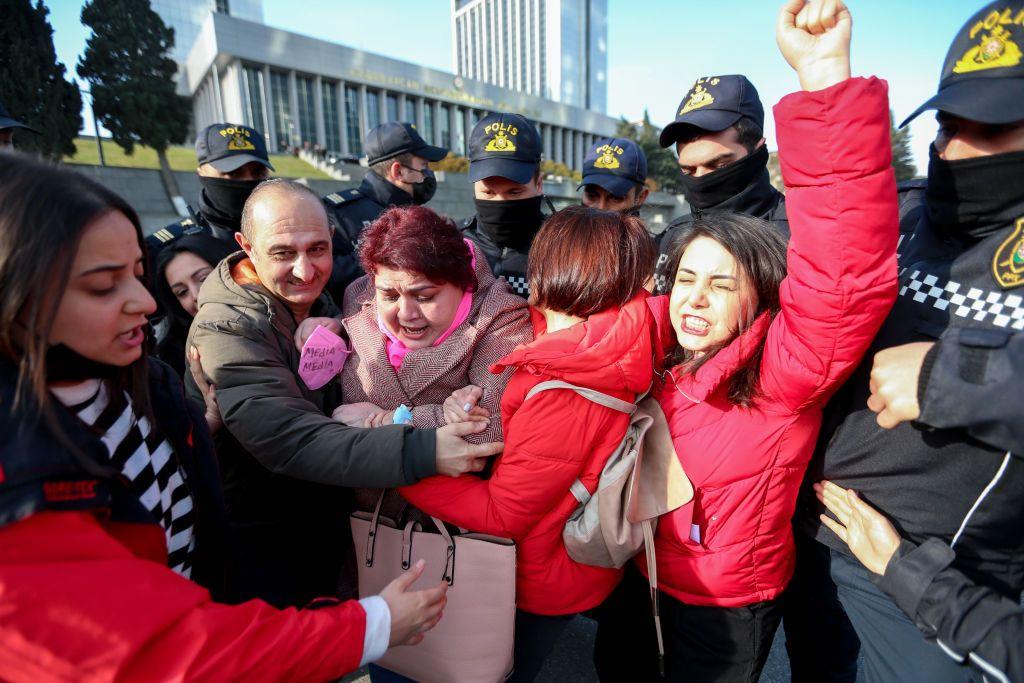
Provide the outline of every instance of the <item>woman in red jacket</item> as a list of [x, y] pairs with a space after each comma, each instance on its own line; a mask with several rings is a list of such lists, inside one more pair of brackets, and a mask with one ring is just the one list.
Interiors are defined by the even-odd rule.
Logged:
[[[804, 91], [785, 97], [775, 109], [781, 163], [787, 187], [787, 209], [792, 233], [785, 279], [780, 246], [769, 226], [753, 218], [707, 215], [675, 244], [676, 274], [671, 296], [650, 300], [667, 348], [665, 381], [658, 393], [680, 460], [696, 491], [692, 502], [660, 519], [655, 539], [662, 624], [666, 641], [666, 672], [670, 681], [757, 681], [782, 614], [778, 598], [792, 575], [795, 555], [790, 523], [797, 494], [820, 427], [822, 407], [830, 394], [856, 366], [877, 331], [896, 294], [897, 203], [890, 151], [887, 88], [882, 80], [849, 78], [850, 15], [839, 1], [809, 4], [793, 0], [780, 15], [778, 41], [786, 59], [797, 71]], [[636, 623], [624, 626], [636, 634], [651, 617], [638, 610]]]
[[446, 586], [407, 592], [423, 568], [421, 564], [377, 595], [361, 601], [324, 600], [320, 610], [278, 610], [257, 599], [232, 607], [211, 599], [225, 573], [223, 545], [226, 523], [215, 456], [202, 409], [187, 402], [177, 375], [166, 365], [146, 357], [147, 317], [156, 306], [143, 284], [143, 234], [136, 214], [125, 201], [81, 174], [6, 153], [0, 163], [0, 423], [0, 679], [13, 682], [169, 680], [331, 681], [382, 655], [389, 645], [417, 641], [440, 617]]
[[601, 604], [618, 582], [622, 571], [581, 565], [570, 559], [562, 542], [562, 527], [578, 504], [569, 489], [578, 477], [592, 493], [607, 458], [622, 439], [629, 421], [628, 415], [596, 404], [567, 389], [548, 390], [526, 400], [529, 390], [543, 381], [560, 380], [633, 402], [651, 386], [653, 326], [643, 287], [652, 270], [655, 253], [644, 224], [638, 218], [576, 206], [550, 216], [532, 244], [528, 273], [535, 340], [519, 347], [493, 367], [492, 372], [515, 368], [500, 405], [506, 449], [496, 462], [490, 480], [467, 475], [454, 479], [435, 477], [399, 490], [409, 501], [426, 513], [471, 530], [509, 537], [517, 541], [517, 612], [514, 681], [530, 681], [537, 675], [559, 635], [573, 615]]

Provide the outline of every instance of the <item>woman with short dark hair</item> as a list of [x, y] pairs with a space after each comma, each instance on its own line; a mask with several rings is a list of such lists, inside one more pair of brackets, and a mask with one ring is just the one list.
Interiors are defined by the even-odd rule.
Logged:
[[532, 243], [528, 273], [535, 340], [519, 347], [495, 365], [494, 370], [514, 369], [500, 407], [506, 447], [488, 480], [472, 476], [454, 478], [433, 477], [399, 491], [422, 511], [462, 527], [514, 539], [517, 543], [517, 613], [514, 681], [533, 680], [571, 616], [600, 604], [620, 581], [621, 570], [581, 565], [570, 558], [562, 540], [562, 528], [579, 503], [569, 489], [578, 478], [589, 490], [595, 490], [603, 466], [624, 435], [630, 416], [595, 403], [566, 388], [545, 391], [527, 399], [528, 392], [543, 381], [560, 380], [632, 403], [649, 388], [653, 375], [652, 354], [653, 326], [644, 285], [653, 267], [655, 251], [641, 219], [574, 205], [550, 216]]

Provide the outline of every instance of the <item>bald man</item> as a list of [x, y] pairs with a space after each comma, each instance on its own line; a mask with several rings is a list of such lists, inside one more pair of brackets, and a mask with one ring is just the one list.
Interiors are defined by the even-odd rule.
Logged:
[[[189, 345], [198, 348], [204, 372], [213, 385], [225, 428], [216, 435], [235, 553], [230, 599], [261, 598], [279, 607], [304, 605], [316, 597], [335, 595], [341, 585], [341, 598], [355, 595], [355, 571], [347, 516], [350, 504], [347, 487], [395, 487], [437, 474], [455, 475], [481, 469], [485, 458], [500, 452], [501, 444], [469, 445], [460, 436], [483, 430], [466, 422], [428, 431], [397, 425], [368, 429], [351, 428], [329, 417], [342, 400], [336, 381], [312, 390], [298, 374], [300, 355], [292, 340], [298, 325], [308, 317], [340, 314], [324, 291], [332, 269], [331, 230], [321, 199], [304, 185], [277, 178], [259, 185], [245, 204], [237, 240], [242, 250], [223, 260], [205, 282], [199, 294], [199, 309], [190, 331]], [[190, 392], [198, 398], [203, 391], [190, 379]]]

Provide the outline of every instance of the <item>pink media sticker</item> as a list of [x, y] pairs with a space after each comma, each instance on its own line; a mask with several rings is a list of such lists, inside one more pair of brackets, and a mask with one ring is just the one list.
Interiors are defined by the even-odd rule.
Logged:
[[324, 327], [318, 326], [308, 338], [302, 348], [299, 366], [299, 375], [309, 389], [316, 390], [324, 386], [340, 373], [350, 352], [345, 340]]

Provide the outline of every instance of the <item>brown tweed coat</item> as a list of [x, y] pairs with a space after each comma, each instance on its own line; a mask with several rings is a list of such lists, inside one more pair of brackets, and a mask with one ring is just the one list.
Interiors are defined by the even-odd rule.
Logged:
[[501, 441], [501, 422], [499, 412], [502, 394], [511, 375], [509, 370], [497, 375], [490, 373], [490, 366], [504, 357], [520, 344], [532, 341], [533, 335], [526, 301], [511, 292], [506, 282], [493, 276], [485, 258], [477, 258], [476, 272], [479, 288], [474, 294], [469, 317], [441, 345], [409, 352], [397, 372], [388, 361], [383, 336], [377, 324], [377, 309], [368, 275], [351, 284], [345, 298], [344, 325], [353, 352], [346, 362], [341, 376], [343, 404], [370, 402], [386, 410], [393, 410], [403, 403], [412, 409], [414, 426], [418, 428], [437, 428], [446, 424], [441, 405], [454, 391], [471, 384], [481, 387], [484, 391], [480, 405], [490, 411], [492, 418], [488, 430], [474, 437], [475, 442]]
[[[486, 259], [477, 255], [476, 276], [479, 284], [467, 319], [441, 345], [409, 352], [397, 372], [388, 361], [383, 335], [379, 329], [372, 282], [367, 275], [352, 283], [346, 291], [343, 304], [344, 326], [352, 350], [341, 375], [342, 403], [370, 402], [386, 410], [394, 410], [403, 403], [412, 409], [414, 427], [435, 428], [446, 425], [441, 405], [454, 391], [471, 384], [485, 390], [479, 404], [491, 413], [489, 429], [466, 438], [475, 444], [502, 440], [500, 408], [503, 393], [512, 373], [512, 368], [496, 375], [490, 372], [490, 366], [510, 353], [516, 346], [534, 340], [526, 299], [512, 293], [504, 279], [496, 279], [491, 272]], [[384, 514], [394, 519], [403, 516], [407, 504], [393, 491], [385, 501]], [[378, 490], [357, 490], [358, 507], [372, 510]]]

